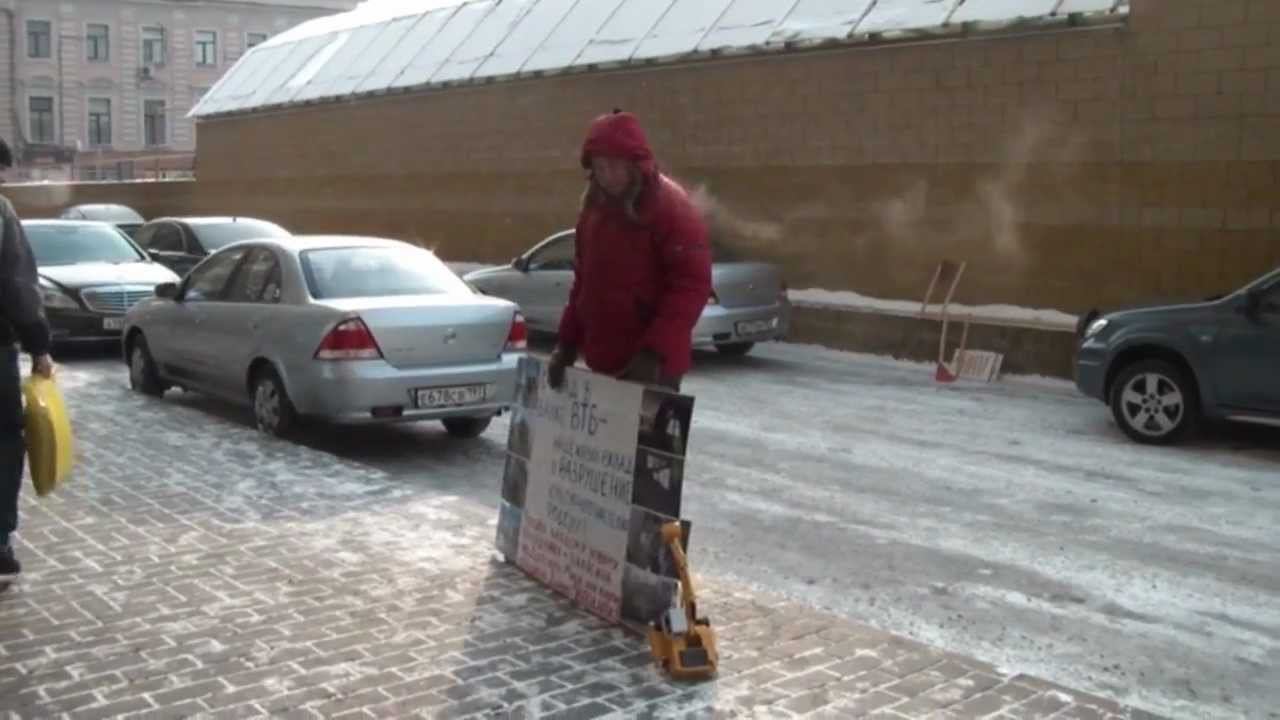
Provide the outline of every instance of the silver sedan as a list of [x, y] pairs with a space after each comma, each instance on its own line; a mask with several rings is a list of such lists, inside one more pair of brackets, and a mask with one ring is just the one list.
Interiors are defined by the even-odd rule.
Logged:
[[[714, 248], [713, 293], [692, 333], [694, 347], [714, 347], [726, 355], [745, 355], [759, 342], [784, 340], [789, 332], [792, 309], [779, 268], [769, 263], [746, 261], [731, 257], [725, 248]], [[475, 270], [463, 276], [466, 281], [485, 294], [506, 299], [518, 304], [534, 331], [557, 333], [563, 311], [567, 304], [574, 277], [575, 231], [569, 230], [552, 235], [505, 266]]]
[[378, 238], [301, 236], [237, 242], [207, 257], [179, 284], [160, 285], [154, 298], [135, 305], [126, 316], [123, 347], [133, 389], [157, 397], [173, 386], [251, 405], [259, 430], [284, 437], [307, 418], [347, 425], [439, 419], [454, 437], [476, 437], [514, 400], [517, 363], [527, 346], [525, 321], [514, 303], [477, 294], [430, 252], [406, 243]]

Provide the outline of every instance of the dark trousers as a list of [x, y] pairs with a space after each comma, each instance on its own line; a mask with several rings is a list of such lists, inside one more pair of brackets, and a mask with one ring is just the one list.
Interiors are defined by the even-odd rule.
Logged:
[[18, 527], [18, 499], [23, 478], [25, 459], [24, 416], [19, 358], [19, 353], [11, 348], [1, 348], [0, 353], [0, 546], [7, 545], [11, 535]]
[[635, 374], [625, 373], [619, 379], [630, 382], [634, 382], [653, 386], [676, 393], [680, 392], [681, 385], [682, 381], [682, 377], [670, 377], [662, 376], [657, 378], [647, 377], [643, 377]]

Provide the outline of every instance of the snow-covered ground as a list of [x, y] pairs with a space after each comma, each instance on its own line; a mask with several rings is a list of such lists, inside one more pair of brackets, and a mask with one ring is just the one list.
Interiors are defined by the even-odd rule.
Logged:
[[1051, 380], [1006, 380], [993, 385], [934, 385], [930, 366], [786, 345], [762, 348], [758, 357], [742, 364], [708, 358], [686, 386], [697, 398], [683, 513], [693, 521], [692, 558], [701, 572], [723, 573], [940, 646], [1180, 718], [1273, 718], [1280, 707], [1280, 458], [1274, 433], [1233, 433], [1183, 449], [1158, 449], [1136, 446], [1115, 430], [1103, 405], [1078, 395], [1070, 384]]
[[[1007, 379], [995, 384], [935, 385], [931, 366], [791, 345], [770, 345], [739, 361], [701, 354], [685, 389], [697, 397], [682, 513], [693, 522], [690, 550], [694, 573], [718, 576], [794, 597], [869, 624], [1082, 690], [1097, 692], [1167, 716], [1182, 718], [1276, 718], [1280, 706], [1280, 453], [1275, 432], [1240, 430], [1184, 448], [1145, 448], [1128, 441], [1113, 426], [1105, 408], [1056, 379]], [[477, 444], [452, 442], [434, 425], [320, 434], [309, 443], [426, 489], [468, 497], [496, 511], [507, 425], [501, 420]], [[103, 371], [123, 383], [124, 368], [104, 360]]]

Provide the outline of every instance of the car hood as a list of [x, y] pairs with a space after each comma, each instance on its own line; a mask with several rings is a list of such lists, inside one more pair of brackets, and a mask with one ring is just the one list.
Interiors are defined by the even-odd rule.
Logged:
[[470, 281], [494, 276], [513, 269], [510, 265], [499, 265], [497, 266], [485, 267], [461, 273], [460, 277], [465, 280]]
[[1224, 300], [1219, 299], [1211, 301], [1137, 304], [1108, 311], [1100, 315], [1111, 320], [1121, 322], [1158, 320], [1166, 317], [1176, 317], [1189, 319], [1200, 315], [1213, 313]]
[[168, 282], [177, 282], [181, 279], [172, 271], [156, 262], [138, 262], [128, 263], [89, 263], [70, 265], [47, 266], [39, 268], [39, 274], [56, 284], [67, 289], [80, 289], [92, 286], [109, 285], [143, 285], [152, 286]]

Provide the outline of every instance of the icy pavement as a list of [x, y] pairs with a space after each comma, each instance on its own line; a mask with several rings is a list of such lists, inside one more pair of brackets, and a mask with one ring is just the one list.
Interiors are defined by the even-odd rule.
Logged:
[[[766, 346], [742, 361], [703, 356], [685, 388], [698, 397], [685, 490], [685, 513], [694, 523], [690, 556], [696, 572], [780, 593], [880, 629], [992, 663], [1006, 673], [1026, 673], [1175, 717], [1276, 718], [1280, 702], [1280, 463], [1275, 433], [1234, 433], [1180, 450], [1135, 446], [1112, 427], [1105, 408], [1057, 381], [1005, 381], [993, 386], [936, 386], [929, 367], [797, 346]], [[404, 483], [496, 505], [506, 424], [501, 421], [478, 443], [457, 444], [431, 426], [317, 434], [309, 443]], [[177, 395], [170, 402], [241, 417], [198, 399]]]
[[745, 364], [714, 360], [686, 386], [697, 398], [684, 512], [695, 521], [693, 548], [708, 569], [737, 577], [907, 636], [1159, 712], [1179, 717], [1280, 717], [1280, 454], [1274, 433], [1251, 434], [1240, 449], [1214, 439], [1187, 449], [1148, 449], [1129, 442], [1113, 427], [1105, 407], [1057, 381], [1005, 381], [995, 386], [936, 386], [929, 367], [808, 348], [775, 345]]
[[24, 718], [190, 717], [385, 718], [535, 718], [565, 720], [860, 718], [954, 720], [980, 717], [1115, 720], [1157, 720], [1113, 701], [891, 634], [698, 571], [701, 605], [718, 629], [721, 662], [716, 680], [691, 686], [670, 682], [656, 671], [644, 640], [596, 621], [494, 556], [495, 515], [475, 466], [488, 465], [493, 441], [452, 442], [439, 430], [319, 433], [319, 441], [362, 448], [377, 464], [263, 437], [226, 410], [211, 412], [188, 396], [156, 401], [128, 391], [119, 364], [64, 365], [61, 381], [75, 425], [79, 464], [70, 483], [49, 498], [26, 496], [18, 549], [28, 564], [23, 580], [0, 594], [0, 716]]

